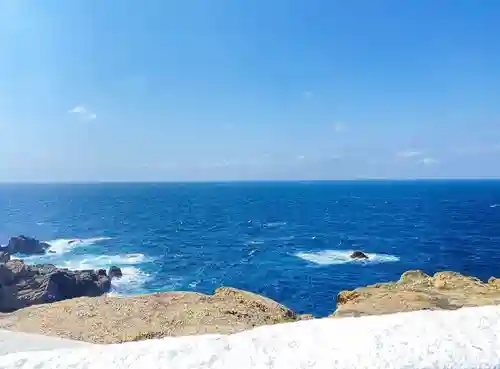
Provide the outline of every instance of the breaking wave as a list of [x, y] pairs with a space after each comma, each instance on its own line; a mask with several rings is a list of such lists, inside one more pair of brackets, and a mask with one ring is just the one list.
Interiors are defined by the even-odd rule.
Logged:
[[70, 251], [75, 248], [85, 246], [89, 246], [102, 241], [111, 240], [111, 238], [107, 237], [94, 237], [96, 238], [76, 239], [57, 239], [49, 241], [44, 241], [50, 245], [48, 252], [58, 254], [63, 254]]
[[349, 256], [356, 250], [323, 250], [325, 251], [313, 252], [299, 252], [295, 254], [295, 256], [315, 264], [322, 265], [334, 265], [351, 263], [374, 264], [392, 262], [396, 262], [400, 260], [399, 257], [393, 255], [372, 253], [366, 253], [369, 259], [367, 260], [353, 259]]

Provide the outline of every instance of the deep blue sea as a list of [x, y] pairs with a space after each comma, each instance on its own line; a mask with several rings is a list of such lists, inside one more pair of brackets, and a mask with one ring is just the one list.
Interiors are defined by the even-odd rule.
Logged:
[[[53, 253], [40, 257], [29, 257], [30, 262], [48, 262], [71, 268], [99, 268], [117, 265], [123, 268], [125, 277], [113, 283], [113, 293], [126, 295], [157, 291], [182, 290], [210, 293], [219, 286], [232, 286], [256, 292], [275, 299], [298, 312], [324, 316], [334, 311], [336, 294], [340, 291], [378, 282], [396, 280], [407, 269], [422, 269], [429, 273], [444, 270], [454, 270], [486, 279], [492, 275], [500, 276], [500, 181], [341, 181], [337, 182], [285, 182], [161, 184], [142, 184], [0, 185], [0, 243], [5, 244], [10, 236], [24, 234], [51, 243]], [[347, 257], [352, 250], [362, 250], [371, 255], [371, 262], [352, 261]], [[69, 244], [73, 238], [82, 241]]]

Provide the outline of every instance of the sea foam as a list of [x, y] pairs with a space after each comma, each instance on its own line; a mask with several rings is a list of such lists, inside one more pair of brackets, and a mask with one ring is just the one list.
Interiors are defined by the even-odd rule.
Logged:
[[136, 267], [128, 266], [121, 268], [123, 275], [120, 279], [113, 279], [111, 289], [111, 295], [127, 295], [148, 292], [143, 290], [144, 284], [151, 279], [151, 275], [143, 271]]
[[66, 253], [77, 247], [89, 246], [102, 241], [111, 240], [111, 238], [107, 237], [93, 237], [95, 238], [75, 239], [57, 239], [49, 241], [44, 241], [50, 245], [49, 253], [61, 254]]
[[372, 253], [366, 253], [369, 259], [353, 259], [349, 256], [356, 250], [323, 250], [325, 251], [311, 252], [299, 252], [294, 255], [302, 259], [318, 265], [334, 265], [350, 263], [361, 263], [366, 264], [371, 263], [378, 264], [376, 263], [396, 262], [400, 260], [399, 257], [393, 255]]

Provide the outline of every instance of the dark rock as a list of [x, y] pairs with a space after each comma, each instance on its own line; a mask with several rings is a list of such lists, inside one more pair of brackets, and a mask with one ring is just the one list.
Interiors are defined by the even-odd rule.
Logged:
[[18, 284], [17, 283], [23, 280], [30, 279], [39, 274], [37, 269], [31, 267], [27, 265], [21, 260], [12, 260], [4, 264], [14, 275], [14, 283]]
[[4, 286], [13, 284], [15, 279], [15, 275], [13, 271], [5, 264], [0, 264], [0, 285]]
[[0, 311], [7, 312], [32, 305], [52, 302], [84, 296], [99, 296], [109, 291], [111, 287], [111, 281], [104, 269], [97, 272], [92, 270], [74, 271], [64, 269], [60, 269], [50, 264], [44, 264], [32, 266], [26, 264], [20, 260], [12, 260], [8, 262], [0, 265]]
[[1, 248], [0, 251], [0, 263], [5, 263], [9, 261], [10, 259], [10, 254], [7, 250], [6, 248]]
[[29, 267], [34, 271], [41, 275], [49, 274], [49, 273], [53, 272], [58, 269], [55, 265], [51, 264], [39, 264]]
[[39, 254], [43, 254], [50, 248], [49, 244], [42, 242], [36, 239], [24, 236], [20, 235], [22, 236], [13, 237], [10, 239], [8, 244], [6, 248], [10, 254], [14, 254], [18, 253], [28, 255]]
[[112, 278], [116, 278], [118, 279], [122, 277], [123, 276], [122, 271], [119, 267], [115, 266], [111, 266], [108, 272], [108, 274], [109, 278], [114, 279]]
[[355, 259], [368, 259], [368, 256], [364, 253], [360, 251], [354, 251], [350, 256], [350, 258]]

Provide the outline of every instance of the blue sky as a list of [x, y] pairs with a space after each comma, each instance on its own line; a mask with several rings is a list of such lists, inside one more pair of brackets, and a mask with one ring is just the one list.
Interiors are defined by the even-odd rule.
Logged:
[[452, 177], [500, 177], [500, 33], [500, 2], [493, 0], [476, 1], [452, 0], [382, 0], [378, 1], [290, 0], [139, 1], [117, 0], [27, 1], [3, 0], [0, 6], [0, 181], [61, 181], [305, 179]]

